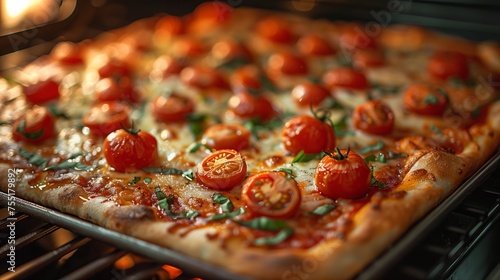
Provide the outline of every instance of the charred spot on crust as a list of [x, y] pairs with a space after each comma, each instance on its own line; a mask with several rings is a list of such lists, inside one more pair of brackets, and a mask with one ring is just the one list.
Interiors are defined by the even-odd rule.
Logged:
[[76, 185], [68, 185], [61, 188], [63, 189], [57, 194], [57, 201], [62, 204], [60, 205], [65, 205], [69, 206], [73, 204], [75, 204], [75, 202], [80, 202], [79, 204], [83, 203], [83, 202], [82, 198], [86, 198], [87, 196], [83, 189]]

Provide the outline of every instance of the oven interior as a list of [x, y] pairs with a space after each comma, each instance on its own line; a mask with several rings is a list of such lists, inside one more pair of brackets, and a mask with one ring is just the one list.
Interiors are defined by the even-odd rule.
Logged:
[[[12, 217], [6, 207], [8, 198], [6, 194], [0, 192], [0, 256], [1, 280], [13, 277], [21, 279], [43, 274], [48, 279], [80, 279], [93, 277], [100, 279], [200, 279], [235, 278], [217, 268], [211, 267], [169, 252], [164, 253], [139, 246], [128, 246], [127, 241], [117, 242], [111, 238], [109, 233], [99, 234], [101, 230], [89, 225], [72, 225], [73, 217], [60, 216], [49, 209], [18, 199], [19, 211]], [[357, 279], [500, 279], [500, 195], [500, 152], [496, 153], [492, 159], [454, 194], [409, 231], [407, 235], [359, 275]], [[494, 0], [426, 1], [367, 1], [321, 0], [270, 1], [226, 0], [224, 2], [234, 7], [247, 6], [291, 12], [311, 17], [327, 18], [337, 20], [354, 20], [367, 23], [374, 22], [381, 24], [415, 24], [472, 40], [498, 40], [500, 36], [500, 3]], [[91, 38], [105, 31], [123, 26], [135, 20], [164, 13], [180, 15], [188, 13], [203, 1], [186, 1], [174, 4], [169, 1], [144, 0], [140, 1], [96, 0], [87, 1], [67, 0], [55, 0], [59, 8], [55, 16], [45, 23], [33, 26], [33, 21], [21, 21], [18, 27], [0, 28], [0, 70], [6, 71], [28, 62], [49, 51], [54, 44], [62, 40], [79, 41], [86, 38]], [[12, 274], [8, 270], [13, 217], [15, 218], [16, 260], [16, 273]], [[399, 6], [398, 12], [386, 12], [395, 5]]]

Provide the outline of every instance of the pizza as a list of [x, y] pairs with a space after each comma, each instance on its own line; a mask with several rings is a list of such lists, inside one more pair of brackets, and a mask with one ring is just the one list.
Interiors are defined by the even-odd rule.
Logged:
[[219, 1], [203, 3], [189, 15], [179, 16], [165, 14], [135, 22], [127, 26], [78, 43], [60, 42], [48, 54], [10, 72], [0, 80], [0, 166], [2, 191], [80, 218], [112, 230], [165, 247], [239, 275], [261, 279], [343, 279], [355, 277], [419, 220], [469, 178], [497, 151], [500, 140], [500, 108], [499, 95], [500, 47], [496, 43], [467, 41], [415, 26], [391, 25], [374, 34], [361, 23], [312, 19], [285, 13], [247, 8], [233, 9]]

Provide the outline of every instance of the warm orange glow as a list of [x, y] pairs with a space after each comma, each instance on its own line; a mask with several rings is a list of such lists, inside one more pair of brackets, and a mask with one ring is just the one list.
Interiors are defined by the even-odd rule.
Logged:
[[114, 263], [114, 267], [119, 270], [126, 270], [132, 268], [135, 264], [134, 260], [130, 254], [127, 254], [119, 259]]
[[166, 271], [167, 271], [170, 277], [170, 279], [174, 279], [181, 275], [182, 274], [182, 270], [178, 268], [168, 265], [163, 265], [162, 268]]

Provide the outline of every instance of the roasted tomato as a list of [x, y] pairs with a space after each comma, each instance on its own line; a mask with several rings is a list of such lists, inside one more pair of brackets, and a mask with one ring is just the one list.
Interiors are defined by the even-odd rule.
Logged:
[[174, 75], [178, 75], [184, 67], [182, 63], [170, 56], [164, 55], [160, 55], [153, 63], [152, 69], [150, 73], [150, 77], [155, 80], [162, 80], [169, 77]]
[[300, 205], [301, 199], [300, 191], [295, 180], [283, 172], [268, 171], [264, 171], [251, 176], [245, 180], [242, 190], [242, 197], [243, 201], [252, 214], [259, 216], [263, 216], [275, 218], [290, 218], [294, 216], [298, 210]]
[[129, 66], [123, 61], [115, 59], [109, 59], [98, 69], [98, 73], [100, 77], [100, 78], [115, 77], [117, 77], [130, 76], [131, 72], [131, 70]]
[[35, 105], [30, 109], [28, 109], [24, 115], [13, 123], [13, 136], [14, 140], [19, 141], [23, 141], [31, 143], [40, 143], [47, 139], [52, 138], [55, 134], [55, 120], [49, 110], [45, 107]]
[[298, 49], [303, 55], [314, 56], [326, 56], [333, 55], [337, 52], [328, 41], [324, 38], [318, 35], [312, 34], [308, 34], [303, 36], [298, 40], [297, 45]]
[[365, 49], [363, 50], [359, 50], [352, 54], [353, 66], [353, 67], [357, 69], [361, 69], [374, 68], [382, 66], [385, 64], [385, 60], [381, 51], [377, 49]]
[[231, 85], [234, 91], [237, 92], [247, 90], [254, 91], [262, 89], [262, 84], [260, 78], [261, 73], [254, 67], [250, 66], [244, 66], [237, 69], [234, 73], [231, 80]]
[[308, 66], [305, 60], [300, 57], [295, 55], [288, 52], [281, 52], [273, 54], [269, 57], [267, 66], [270, 73], [282, 74], [287, 75], [303, 75], [308, 73]]
[[354, 126], [358, 129], [371, 134], [379, 135], [383, 135], [391, 133], [393, 129], [394, 125], [394, 114], [391, 108], [383, 102], [375, 100], [371, 100], [357, 106], [354, 111], [352, 117]]
[[66, 65], [79, 65], [83, 63], [83, 47], [77, 44], [70, 42], [59, 42], [53, 49], [50, 54], [50, 57], [61, 64]]
[[330, 96], [330, 92], [327, 89], [320, 85], [309, 82], [304, 82], [306, 83], [299, 84], [293, 88], [291, 94], [292, 98], [298, 106], [302, 107], [306, 107], [313, 106], [320, 104], [323, 100]]
[[445, 128], [443, 129], [435, 128], [429, 131], [433, 140], [438, 143], [441, 147], [445, 148], [454, 153], [462, 153], [466, 145], [470, 144], [472, 142], [472, 138], [467, 129], [453, 128]]
[[82, 120], [83, 125], [89, 128], [92, 134], [99, 136], [106, 136], [110, 133], [123, 127], [130, 128], [131, 124], [129, 118], [131, 112], [131, 108], [126, 104], [114, 101], [116, 102], [107, 102], [99, 103], [91, 107]]
[[289, 44], [295, 41], [295, 36], [290, 27], [287, 21], [284, 20], [277, 17], [268, 17], [261, 20], [257, 25], [256, 29], [256, 33], [261, 37], [271, 42], [281, 44]]
[[350, 51], [362, 49], [375, 48], [377, 47], [377, 43], [374, 37], [370, 36], [358, 26], [351, 26], [344, 29], [340, 37], [340, 45], [342, 49]]
[[209, 89], [213, 88], [224, 89], [228, 89], [229, 85], [225, 78], [216, 69], [205, 67], [185, 67], [180, 73], [180, 77], [181, 81], [187, 85], [195, 87], [201, 89]]
[[332, 126], [318, 119], [308, 115], [300, 115], [291, 119], [285, 123], [282, 134], [282, 142], [284, 149], [292, 153], [296, 154], [302, 151], [307, 154], [316, 154], [326, 150], [331, 150], [335, 147], [336, 137]]
[[105, 139], [103, 143], [103, 152], [108, 164], [117, 171], [120, 172], [139, 170], [154, 163], [158, 157], [157, 145], [157, 141], [150, 133], [134, 129], [119, 129], [109, 134]]
[[349, 199], [353, 199], [360, 198], [367, 194], [371, 181], [371, 170], [363, 158], [354, 152], [347, 150], [337, 150], [338, 151], [325, 155], [318, 164], [315, 173], [315, 183], [318, 190], [321, 194], [332, 199], [344, 198]]
[[466, 56], [460, 53], [456, 52], [437, 52], [429, 58], [428, 65], [428, 72], [430, 76], [439, 80], [446, 80], [452, 77], [458, 78], [463, 80], [467, 79], [469, 75], [469, 71], [468, 64]]
[[247, 166], [245, 161], [241, 154], [238, 151], [230, 149], [224, 149], [215, 151], [202, 160], [197, 166], [196, 172], [196, 176], [199, 182], [210, 189], [217, 190], [230, 190], [242, 182], [246, 176]]
[[217, 150], [224, 149], [231, 149], [239, 151], [246, 148], [249, 144], [250, 140], [250, 131], [243, 126], [236, 124], [217, 124], [209, 127], [204, 133], [202, 139], [202, 143], [208, 146], [213, 149]]
[[167, 123], [170, 122], [178, 122], [186, 120], [187, 115], [195, 111], [195, 103], [189, 98], [174, 93], [167, 96], [163, 95], [156, 97], [152, 102], [152, 114], [158, 121]]
[[140, 99], [140, 94], [135, 90], [129, 77], [122, 77], [118, 79], [108, 78], [110, 77], [99, 80], [96, 85], [94, 94], [96, 102], [120, 101], [124, 101], [134, 103], [138, 102]]
[[438, 116], [443, 114], [447, 107], [449, 102], [448, 97], [445, 91], [439, 88], [425, 85], [412, 85], [405, 91], [403, 102], [407, 109], [415, 113], [426, 115], [433, 115]]
[[230, 98], [228, 102], [229, 111], [235, 115], [239, 117], [244, 119], [257, 118], [263, 121], [269, 120], [276, 116], [276, 113], [270, 100], [265, 97], [266, 96], [256, 94], [252, 94], [247, 91], [242, 91], [237, 93]]
[[59, 99], [60, 95], [59, 88], [59, 83], [51, 79], [46, 80], [42, 81], [33, 84], [28, 85], [23, 88], [23, 92], [25, 96], [28, 101], [34, 104], [42, 104], [51, 101]]
[[323, 76], [323, 81], [326, 86], [331, 89], [339, 87], [344, 88], [354, 89], [361, 90], [368, 88], [368, 82], [364, 74], [350, 68], [335, 68], [326, 72]]

